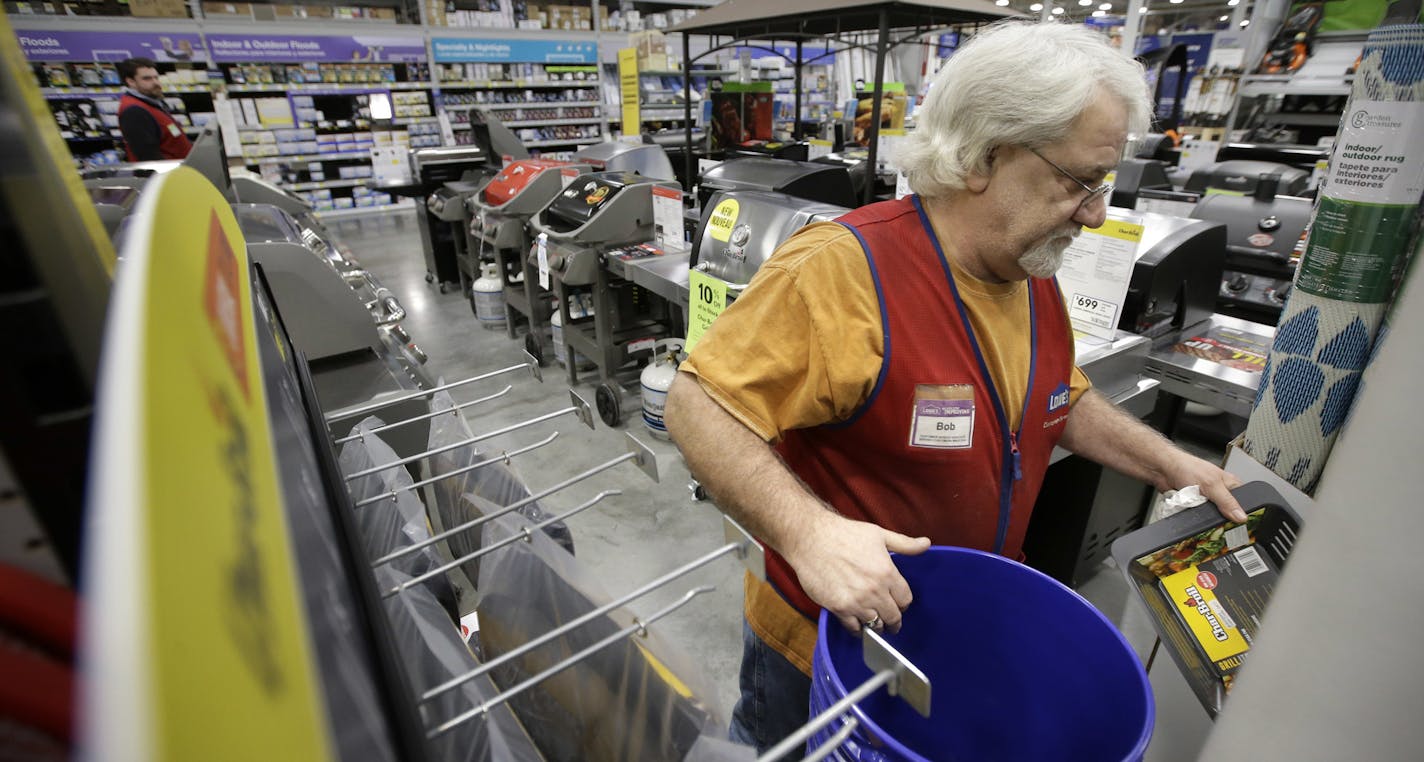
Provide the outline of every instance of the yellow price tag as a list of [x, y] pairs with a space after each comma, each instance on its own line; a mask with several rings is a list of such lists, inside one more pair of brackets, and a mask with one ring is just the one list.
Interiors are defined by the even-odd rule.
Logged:
[[624, 48], [618, 52], [618, 64], [622, 105], [622, 131], [624, 135], [639, 135], [641, 122], [640, 107], [640, 82], [637, 64], [637, 48]]
[[1086, 232], [1133, 243], [1139, 243], [1142, 239], [1145, 229], [1143, 225], [1108, 218], [1099, 228], [1083, 229]]
[[688, 330], [684, 350], [690, 353], [714, 320], [725, 310], [727, 303], [727, 284], [723, 281], [693, 269], [689, 274], [689, 307]]

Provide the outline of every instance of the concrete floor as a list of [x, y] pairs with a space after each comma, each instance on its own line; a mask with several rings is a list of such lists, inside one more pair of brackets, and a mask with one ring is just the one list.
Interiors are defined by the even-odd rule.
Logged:
[[[569, 415], [490, 441], [490, 449], [512, 448], [539, 440], [555, 429], [562, 434], [554, 444], [517, 458], [514, 465], [532, 491], [546, 488], [623, 453], [623, 434], [630, 431], [657, 453], [661, 481], [654, 484], [631, 464], [623, 464], [566, 489], [543, 502], [552, 511], [568, 510], [607, 488], [623, 492], [568, 520], [580, 560], [611, 595], [618, 596], [684, 563], [724, 544], [720, 513], [710, 504], [691, 501], [688, 472], [673, 445], [649, 436], [637, 414], [639, 401], [634, 391], [624, 395], [624, 423], [614, 431], [601, 424], [590, 432]], [[475, 320], [466, 296], [453, 291], [443, 294], [427, 283], [414, 212], [388, 212], [328, 221], [334, 232], [359, 260], [398, 296], [409, 315], [402, 325], [429, 356], [428, 369], [451, 381], [522, 363], [523, 340], [510, 340], [504, 331], [485, 330]], [[641, 614], [651, 613], [697, 585], [714, 585], [716, 589], [653, 626], [703, 667], [706, 698], [726, 722], [735, 701], [740, 653], [742, 568], [733, 557], [724, 557], [632, 605]], [[561, 367], [550, 366], [541, 385], [523, 373], [487, 380], [453, 392], [456, 402], [491, 394], [511, 384], [513, 388], [501, 398], [465, 410], [476, 433], [523, 421], [568, 406], [568, 389]], [[1150, 672], [1159, 709], [1153, 742], [1146, 759], [1158, 762], [1194, 759], [1212, 726], [1170, 660], [1163, 654]], [[1141, 658], [1146, 661], [1156, 638], [1142, 605], [1134, 598], [1110, 561], [1078, 588], [1081, 594], [1118, 625]], [[574, 389], [592, 405], [596, 384], [583, 382]], [[1208, 450], [1198, 454], [1217, 460], [1221, 455]]]

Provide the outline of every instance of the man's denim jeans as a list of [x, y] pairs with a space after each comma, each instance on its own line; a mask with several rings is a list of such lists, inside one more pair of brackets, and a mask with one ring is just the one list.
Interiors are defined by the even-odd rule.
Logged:
[[733, 711], [729, 735], [731, 740], [756, 747], [759, 753], [766, 751], [808, 722], [810, 679], [770, 646], [757, 637], [744, 620], [744, 649], [739, 678], [741, 695]]

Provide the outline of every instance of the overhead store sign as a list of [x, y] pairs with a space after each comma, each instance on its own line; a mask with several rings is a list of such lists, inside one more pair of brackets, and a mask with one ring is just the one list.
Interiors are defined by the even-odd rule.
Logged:
[[473, 38], [432, 38], [433, 60], [438, 63], [495, 63], [510, 62], [592, 64], [598, 63], [596, 43], [576, 40], [516, 40]]
[[426, 50], [423, 42], [419, 37], [362, 36], [319, 36], [208, 34], [206, 38], [214, 61], [225, 62], [295, 63], [312, 62], [369, 63], [376, 62], [410, 62], [426, 60]]
[[208, 61], [208, 55], [199, 34], [20, 30], [16, 35], [25, 56], [29, 61], [114, 62], [133, 57], [145, 57], [165, 62]]
[[[783, 58], [790, 62], [794, 63], [796, 56], [796, 45], [779, 44], [775, 45], [741, 48], [737, 49], [750, 51], [750, 57], [754, 59], [773, 57]], [[802, 61], [807, 64], [822, 65], [834, 63], [834, 51], [824, 45], [803, 45], [801, 55]]]

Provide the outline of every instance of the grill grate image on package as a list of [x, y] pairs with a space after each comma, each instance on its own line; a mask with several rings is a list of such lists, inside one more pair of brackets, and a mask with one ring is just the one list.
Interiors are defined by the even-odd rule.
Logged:
[[1232, 492], [1248, 514], [1244, 524], [1224, 520], [1213, 503], [1204, 504], [1122, 537], [1113, 544], [1113, 557], [1147, 608], [1162, 642], [1205, 708], [1213, 717], [1219, 712], [1255, 640], [1274, 588], [1296, 541], [1300, 525], [1299, 518], [1274, 489], [1262, 483], [1250, 483]]

